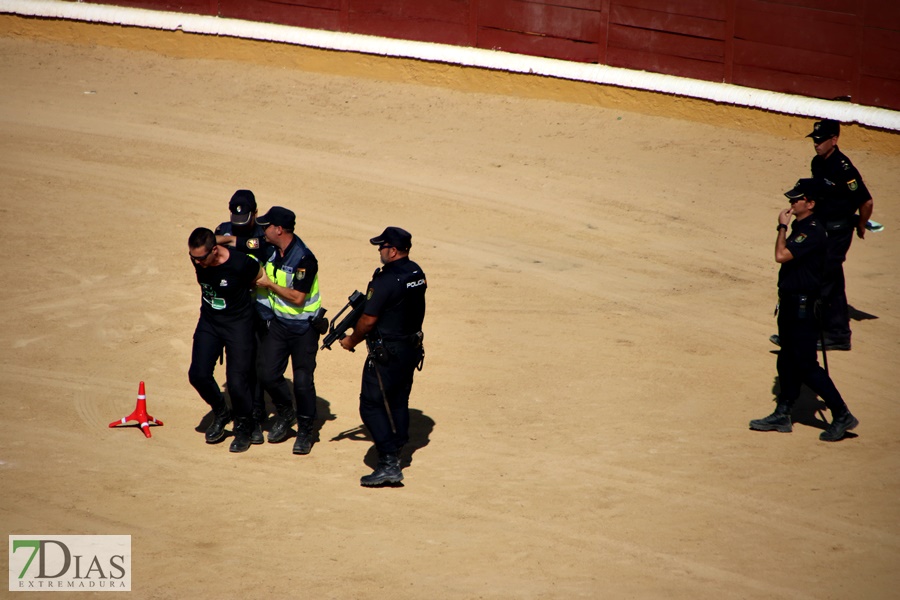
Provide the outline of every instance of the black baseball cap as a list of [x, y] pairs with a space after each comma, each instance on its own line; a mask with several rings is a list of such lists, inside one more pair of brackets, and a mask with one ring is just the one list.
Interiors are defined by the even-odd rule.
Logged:
[[378, 236], [370, 239], [371, 245], [379, 245], [386, 244], [401, 250], [409, 250], [411, 247], [411, 234], [403, 229], [398, 227], [389, 226]]
[[278, 206], [272, 206], [265, 215], [257, 218], [256, 222], [264, 227], [270, 225], [279, 226], [289, 230], [293, 230], [295, 226], [296, 220], [295, 214], [288, 209]]
[[257, 210], [257, 206], [254, 194], [249, 190], [237, 190], [233, 195], [229, 203], [229, 208], [231, 212], [231, 222], [236, 225], [246, 225], [251, 221], [253, 213]]
[[792, 189], [783, 194], [792, 202], [805, 198], [814, 201], [819, 201], [825, 196], [825, 183], [819, 179], [811, 178], [799, 179]]
[[805, 137], [811, 137], [817, 143], [829, 138], [840, 135], [840, 124], [837, 120], [826, 119], [815, 122], [813, 131]]

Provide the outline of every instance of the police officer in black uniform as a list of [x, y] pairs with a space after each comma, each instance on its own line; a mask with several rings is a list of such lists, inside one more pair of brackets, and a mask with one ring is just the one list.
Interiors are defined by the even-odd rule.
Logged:
[[[253, 191], [241, 189], [235, 192], [229, 201], [230, 220], [219, 224], [215, 231], [217, 243], [233, 248], [249, 255], [262, 265], [271, 247], [265, 239], [265, 228], [256, 222], [257, 205]], [[265, 406], [264, 389], [259, 377], [262, 367], [258, 355], [255, 361], [256, 367], [252, 374], [251, 388], [253, 392], [253, 408], [254, 428], [250, 439], [253, 444], [264, 444], [262, 425], [269, 416]], [[274, 316], [271, 309], [267, 294], [263, 291], [256, 293], [256, 316], [255, 325], [257, 350], [268, 332], [268, 324]]]
[[[825, 192], [821, 180], [800, 179], [792, 190], [785, 193], [792, 206], [780, 212], [774, 259], [781, 265], [778, 278], [779, 304], [777, 311], [781, 348], [777, 361], [777, 369], [781, 388], [775, 411], [767, 417], [750, 421], [750, 428], [754, 430], [788, 432], [792, 431], [791, 407], [799, 396], [802, 384], [806, 384], [825, 402], [832, 414], [832, 424], [819, 436], [822, 441], [837, 441], [844, 437], [845, 433], [858, 425], [858, 420], [851, 414], [829, 375], [817, 362], [816, 343], [819, 336], [819, 327], [816, 315], [827, 251], [826, 230], [813, 211]], [[795, 218], [788, 236], [787, 231], [792, 214]]]
[[218, 243], [229, 246], [252, 256], [262, 263], [267, 253], [267, 245], [264, 228], [256, 222], [257, 208], [255, 197], [252, 191], [240, 189], [234, 193], [229, 202], [230, 220], [219, 224], [215, 231]]
[[360, 398], [360, 416], [372, 436], [379, 455], [379, 463], [374, 472], [361, 478], [361, 485], [370, 487], [399, 483], [403, 478], [400, 466], [400, 451], [409, 438], [409, 413], [408, 402], [415, 370], [421, 369], [424, 358], [422, 325], [425, 313], [426, 277], [420, 266], [408, 258], [412, 235], [398, 227], [387, 227], [382, 234], [369, 241], [378, 247], [383, 267], [376, 271], [368, 287], [365, 307], [351, 334], [340, 340], [342, 347], [350, 351], [365, 338], [369, 352], [363, 371]]
[[194, 230], [188, 239], [189, 253], [201, 291], [201, 309], [194, 335], [189, 379], [192, 385], [213, 410], [214, 420], [206, 432], [206, 443], [216, 443], [225, 436], [224, 428], [232, 417], [213, 374], [216, 362], [224, 348], [226, 359], [226, 373], [235, 421], [234, 440], [230, 447], [231, 452], [242, 452], [248, 449], [253, 428], [251, 378], [254, 365], [255, 346], [252, 290], [256, 281], [265, 275], [260, 265], [246, 254], [230, 250], [226, 246], [216, 245], [213, 231], [202, 227]]
[[849, 158], [840, 151], [837, 145], [840, 133], [840, 123], [834, 120], [827, 119], [815, 123], [813, 131], [807, 136], [813, 139], [816, 155], [811, 162], [811, 171], [813, 178], [822, 179], [828, 184], [828, 193], [818, 207], [816, 215], [825, 227], [828, 238], [827, 245], [826, 268], [823, 284], [825, 350], [851, 350], [851, 336], [849, 310], [846, 295], [843, 265], [852, 241], [854, 229], [859, 238], [864, 239], [867, 224], [873, 210], [873, 200], [858, 170], [854, 167]]

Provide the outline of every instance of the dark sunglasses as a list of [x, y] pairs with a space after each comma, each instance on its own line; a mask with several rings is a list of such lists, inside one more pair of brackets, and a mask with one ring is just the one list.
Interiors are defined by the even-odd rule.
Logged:
[[210, 251], [203, 255], [198, 257], [193, 255], [189, 253], [190, 259], [195, 263], [199, 263], [204, 261], [208, 258], [215, 248], [214, 246]]
[[387, 244], [383, 244], [379, 246], [379, 250], [382, 250], [391, 248], [395, 248], [396, 247]]

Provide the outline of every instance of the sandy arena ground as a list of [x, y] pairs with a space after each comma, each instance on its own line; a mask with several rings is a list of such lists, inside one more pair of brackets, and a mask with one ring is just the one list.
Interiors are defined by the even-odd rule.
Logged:
[[[536, 599], [541, 598], [792, 599], [895, 598], [900, 585], [900, 288], [898, 284], [900, 157], [865, 141], [866, 130], [848, 127], [841, 143], [865, 176], [885, 231], [854, 242], [847, 270], [850, 302], [863, 319], [854, 321], [853, 352], [829, 354], [830, 371], [861, 424], [853, 437], [832, 445], [820, 442], [814, 400], [806, 398], [793, 434], [750, 432], [746, 423], [773, 408], [776, 263], [772, 259], [777, 212], [787, 205], [782, 193], [809, 170], [811, 119], [777, 117], [789, 136], [736, 120], [718, 124], [603, 105], [456, 89], [288, 67], [260, 52], [255, 60], [229, 60], [15, 35], [0, 28], [0, 234], [3, 239], [0, 352], [0, 534], [131, 534], [134, 598]], [[226, 220], [228, 199], [237, 188], [252, 188], [264, 210], [277, 203], [298, 212], [299, 233], [319, 257], [324, 300], [332, 316], [379, 264], [368, 239], [390, 224], [413, 232], [413, 256], [429, 274], [426, 364], [413, 389], [413, 449], [403, 488], [374, 490], [357, 485], [374, 457], [357, 415], [360, 353], [322, 352], [319, 357], [320, 439], [308, 457], [292, 456], [290, 443], [256, 446], [240, 456], [202, 439], [208, 413], [186, 376], [200, 298], [185, 246], [190, 230]], [[146, 381], [149, 412], [166, 423], [147, 440], [137, 428], [109, 429], [106, 424], [132, 411], [139, 381]], [[185, 35], [155, 34], [176, 45]]]

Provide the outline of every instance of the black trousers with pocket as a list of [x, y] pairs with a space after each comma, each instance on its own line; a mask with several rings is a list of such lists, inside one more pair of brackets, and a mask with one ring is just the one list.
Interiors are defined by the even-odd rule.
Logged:
[[277, 409], [293, 408], [294, 404], [291, 395], [291, 391], [284, 374], [290, 358], [293, 378], [293, 395], [296, 400], [296, 416], [314, 419], [316, 415], [316, 392], [314, 378], [319, 339], [319, 335], [307, 322], [288, 325], [276, 318], [271, 321], [260, 350], [260, 368], [259, 375], [263, 386]]
[[778, 354], [777, 367], [780, 384], [779, 403], [791, 406], [800, 395], [801, 387], [804, 383], [822, 399], [834, 415], [842, 415], [848, 408], [827, 372], [818, 363], [816, 346], [820, 333], [813, 297], [793, 294], [780, 295], [778, 322], [781, 349]]
[[[385, 344], [388, 358], [386, 364], [380, 364], [370, 357], [366, 360], [362, 375], [359, 412], [364, 424], [369, 431], [380, 454], [397, 453], [409, 440], [409, 401], [415, 370], [422, 356], [420, 347], [407, 343], [389, 343]], [[393, 421], [396, 431], [391, 430], [391, 419]], [[385, 402], [385, 397], [390, 410], [390, 418]]]
[[846, 285], [843, 265], [852, 242], [855, 229], [850, 226], [836, 231], [828, 231], [825, 268], [822, 285], [822, 296], [824, 312], [823, 319], [823, 326], [826, 340], [841, 343], [850, 342], [851, 336], [849, 309], [846, 293]]
[[224, 323], [214, 322], [201, 314], [193, 336], [192, 359], [188, 374], [190, 382], [205, 402], [215, 410], [221, 409], [224, 399], [214, 375], [215, 366], [224, 348], [225, 354], [226, 378], [235, 418], [250, 416], [253, 396], [251, 385], [253, 377], [256, 341], [252, 317]]

